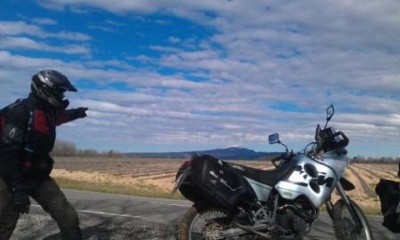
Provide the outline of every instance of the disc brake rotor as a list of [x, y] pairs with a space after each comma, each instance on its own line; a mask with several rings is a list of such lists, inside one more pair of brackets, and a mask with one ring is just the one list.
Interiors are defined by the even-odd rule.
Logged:
[[213, 221], [211, 222], [206, 224], [204, 228], [202, 230], [202, 234], [205, 240], [212, 240], [223, 239], [223, 226], [219, 223], [215, 221]]

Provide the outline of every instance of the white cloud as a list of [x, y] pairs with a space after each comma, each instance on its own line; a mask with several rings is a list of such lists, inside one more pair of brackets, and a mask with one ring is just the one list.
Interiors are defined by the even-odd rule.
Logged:
[[106, 32], [110, 32], [110, 33], [114, 32], [114, 29], [111, 27], [104, 26], [100, 25], [92, 25], [88, 26], [89, 29], [100, 30]]
[[17, 35], [26, 34], [42, 36], [43, 32], [39, 26], [27, 24], [27, 23], [20, 21], [15, 22], [11, 21], [0, 21], [0, 34], [3, 35]]
[[63, 65], [63, 62], [60, 60], [56, 60], [43, 58], [39, 58], [33, 59], [34, 58], [27, 57], [20, 55], [14, 55], [9, 52], [5, 51], [0, 51], [0, 65], [3, 69], [7, 69], [14, 71], [22, 70], [26, 71], [33, 70], [35, 71], [39, 69], [50, 67], [59, 67]]
[[177, 52], [182, 51], [178, 48], [174, 47], [158, 46], [150, 46], [149, 49], [162, 52]]
[[87, 34], [75, 32], [70, 32], [62, 31], [57, 33], [47, 32], [43, 30], [40, 26], [29, 24], [25, 22], [21, 21], [0, 21], [0, 35], [7, 36], [12, 36], [25, 35], [23, 34], [34, 36], [40, 38], [56, 38], [65, 40], [78, 41], [87, 41], [91, 39]]
[[136, 60], [140, 62], [149, 63], [153, 62], [153, 58], [150, 57], [145, 55], [139, 55], [135, 57], [127, 57], [128, 60]]
[[57, 21], [53, 19], [47, 18], [33, 18], [32, 21], [33, 23], [41, 25], [56, 25], [57, 23]]
[[168, 38], [168, 41], [171, 43], [175, 44], [180, 42], [182, 40], [180, 38], [171, 36], [171, 37]]
[[14, 48], [21, 49], [19, 48], [26, 49], [38, 49], [51, 47], [43, 44], [40, 44], [36, 42], [31, 39], [24, 37], [6, 37], [1, 39], [0, 40], [0, 47], [3, 48], [7, 49], [8, 48]]
[[62, 32], [51, 34], [48, 35], [51, 37], [53, 37], [62, 39], [66, 40], [81, 41], [86, 41], [90, 40], [90, 36], [87, 35], [87, 34], [76, 32], [72, 32], [60, 31]]
[[15, 49], [22, 50], [20, 49], [38, 50], [43, 51], [56, 52], [70, 54], [86, 54], [86, 55], [90, 54], [90, 49], [84, 46], [78, 45], [67, 45], [60, 47], [56, 47], [46, 44], [38, 42], [35, 41], [29, 38], [23, 37], [7, 37], [0, 39], [0, 49]]

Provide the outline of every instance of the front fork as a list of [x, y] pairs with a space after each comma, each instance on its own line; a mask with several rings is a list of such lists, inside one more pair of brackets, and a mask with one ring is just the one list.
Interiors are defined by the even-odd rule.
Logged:
[[[344, 202], [348, 209], [352, 218], [356, 224], [357, 228], [360, 229], [362, 228], [362, 224], [360, 219], [359, 218], [357, 213], [353, 206], [349, 197], [346, 193], [340, 181], [338, 181], [336, 187], [339, 194], [343, 202]], [[333, 221], [334, 219], [333, 213], [334, 209], [334, 206], [331, 200], [330, 200], [325, 203], [327, 211], [330, 216]]]
[[331, 200], [327, 200], [329, 201], [325, 202], [326, 209], [328, 213], [332, 220], [333, 220], [333, 212], [334, 206]]

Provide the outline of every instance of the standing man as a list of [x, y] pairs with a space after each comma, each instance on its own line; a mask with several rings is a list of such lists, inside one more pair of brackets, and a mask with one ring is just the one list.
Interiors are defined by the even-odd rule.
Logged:
[[64, 75], [54, 70], [43, 70], [33, 75], [31, 85], [31, 92], [26, 99], [19, 100], [0, 111], [0, 240], [5, 240], [9, 239], [15, 227], [20, 214], [28, 213], [30, 204], [29, 196], [36, 200], [51, 216], [58, 224], [63, 240], [78, 240], [83, 238], [79, 224], [79, 219], [76, 211], [68, 201], [56, 182], [49, 176], [52, 169], [54, 161], [49, 155], [53, 148], [56, 136], [56, 126], [80, 118], [85, 118], [88, 108], [66, 109], [70, 102], [63, 97], [66, 91], [76, 92], [77, 90]]

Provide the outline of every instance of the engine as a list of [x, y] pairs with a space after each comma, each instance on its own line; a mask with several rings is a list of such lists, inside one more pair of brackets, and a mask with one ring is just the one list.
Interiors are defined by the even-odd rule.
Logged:
[[278, 212], [276, 222], [282, 229], [289, 230], [297, 236], [303, 236], [306, 232], [308, 227], [308, 223], [306, 221], [296, 214], [292, 208], [286, 208]]
[[310, 225], [319, 215], [319, 210], [314, 208], [310, 202], [304, 197], [300, 197], [293, 201], [288, 201], [281, 203], [278, 209], [276, 223], [284, 229], [288, 229], [292, 231], [295, 235], [299, 236], [303, 236], [308, 230]]

